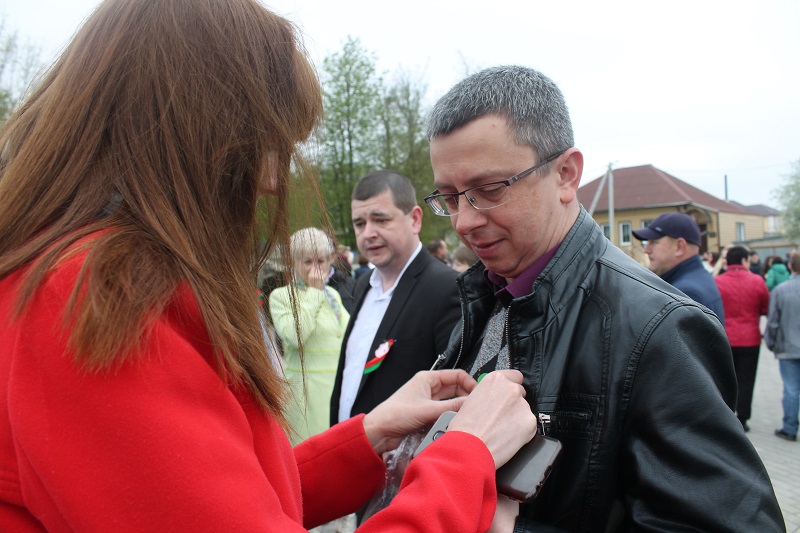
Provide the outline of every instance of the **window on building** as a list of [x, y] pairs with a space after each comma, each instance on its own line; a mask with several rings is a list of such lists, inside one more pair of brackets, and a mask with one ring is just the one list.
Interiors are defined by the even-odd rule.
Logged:
[[619, 225], [620, 245], [622, 246], [627, 245], [631, 245], [631, 222], [621, 222]]
[[741, 222], [737, 222], [736, 225], [736, 241], [742, 241], [746, 240], [745, 231], [745, 223]]
[[610, 225], [608, 224], [602, 224], [602, 228], [604, 236], [608, 239], [610, 239]]
[[647, 228], [652, 223], [653, 219], [643, 219], [641, 222], [641, 229]]

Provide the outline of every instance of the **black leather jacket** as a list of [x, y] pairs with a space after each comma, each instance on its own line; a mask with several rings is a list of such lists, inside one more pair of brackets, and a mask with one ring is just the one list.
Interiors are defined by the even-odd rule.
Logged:
[[[539, 498], [521, 508], [517, 531], [731, 531], [762, 532], [785, 531], [781, 513], [765, 468], [732, 411], [737, 394], [731, 353], [723, 327], [715, 315], [648, 271], [609, 243], [584, 209], [553, 258], [533, 284], [531, 294], [511, 301], [507, 324], [511, 366], [523, 372], [527, 398], [536, 414], [551, 415], [545, 433], [562, 440], [563, 451]], [[479, 263], [458, 278], [464, 318], [452, 336], [441, 367], [469, 368], [481, 343], [482, 331], [497, 300], [483, 277], [484, 267]]]

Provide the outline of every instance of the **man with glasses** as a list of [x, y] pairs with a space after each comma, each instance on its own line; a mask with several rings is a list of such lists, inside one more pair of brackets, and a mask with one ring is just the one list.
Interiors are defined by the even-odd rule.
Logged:
[[477, 377], [497, 369], [515, 368], [523, 372], [526, 397], [539, 419], [541, 433], [560, 439], [564, 449], [542, 491], [534, 501], [521, 505], [499, 498], [495, 525], [508, 531], [616, 531], [621, 530], [784, 531], [783, 520], [766, 471], [732, 411], [736, 396], [736, 384], [729, 346], [720, 319], [642, 267], [609, 242], [577, 199], [584, 158], [574, 145], [571, 122], [562, 93], [552, 81], [535, 70], [519, 67], [496, 67], [474, 74], [453, 87], [432, 109], [428, 129], [436, 190], [424, 199], [436, 215], [448, 216], [461, 238], [480, 258], [483, 265], [457, 278], [464, 315], [437, 367], [463, 367]]

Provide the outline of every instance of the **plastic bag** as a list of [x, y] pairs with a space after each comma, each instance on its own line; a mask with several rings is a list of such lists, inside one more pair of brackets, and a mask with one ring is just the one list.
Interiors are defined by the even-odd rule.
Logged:
[[430, 428], [418, 430], [404, 437], [400, 444], [395, 450], [388, 452], [383, 456], [386, 464], [385, 483], [382, 489], [377, 492], [367, 504], [365, 513], [361, 522], [365, 521], [374, 514], [388, 506], [399, 491], [405, 471], [413, 456], [414, 452], [424, 438]]

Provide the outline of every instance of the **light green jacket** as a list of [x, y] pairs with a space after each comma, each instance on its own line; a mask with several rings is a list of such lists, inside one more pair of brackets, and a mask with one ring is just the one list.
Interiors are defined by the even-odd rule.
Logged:
[[[283, 344], [285, 370], [291, 394], [286, 411], [287, 419], [296, 433], [290, 439], [294, 445], [329, 428], [330, 418], [330, 404], [342, 342], [349, 318], [337, 291], [327, 286], [323, 290], [328, 293], [329, 299], [322, 290], [310, 287], [296, 288], [300, 334], [304, 355], [303, 368], [300, 363], [298, 338], [289, 297], [289, 287], [281, 287], [271, 292], [269, 299], [270, 311], [276, 331]], [[331, 305], [330, 300], [338, 307], [338, 314]], [[305, 375], [305, 391], [303, 385], [303, 375]]]

